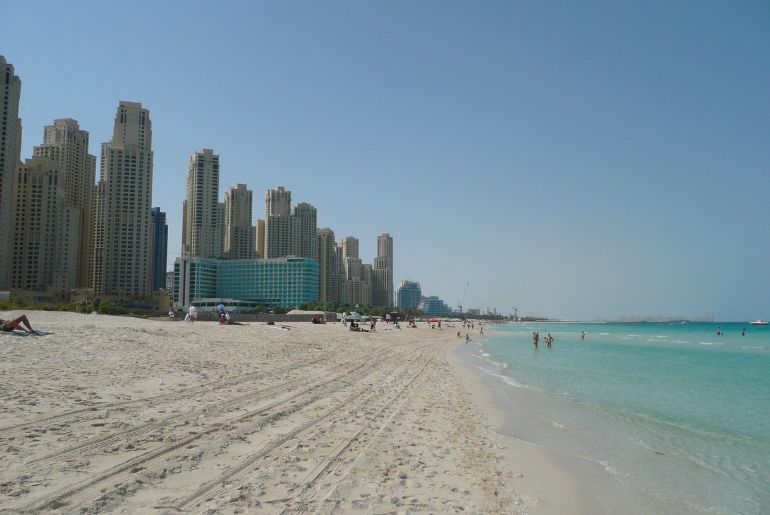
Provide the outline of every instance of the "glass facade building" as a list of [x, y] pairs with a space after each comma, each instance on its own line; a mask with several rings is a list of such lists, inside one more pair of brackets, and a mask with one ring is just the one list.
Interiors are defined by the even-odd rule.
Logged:
[[319, 294], [319, 264], [312, 259], [292, 257], [269, 259], [256, 259], [222, 260], [209, 258], [181, 257], [175, 261], [174, 280], [174, 308], [185, 309], [191, 304], [198, 306], [207, 306], [217, 301], [235, 300], [240, 304], [295, 308], [304, 303], [317, 301]]
[[399, 287], [397, 293], [397, 307], [406, 309], [411, 308], [416, 308], [419, 306], [422, 295], [420, 285], [418, 282], [404, 280]]
[[450, 315], [452, 313], [451, 308], [442, 301], [442, 300], [435, 296], [428, 297], [423, 297], [419, 307], [420, 310], [427, 315], [432, 316]]

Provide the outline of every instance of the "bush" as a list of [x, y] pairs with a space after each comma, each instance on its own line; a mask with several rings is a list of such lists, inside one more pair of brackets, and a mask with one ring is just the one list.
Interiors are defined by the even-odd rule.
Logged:
[[102, 300], [99, 304], [97, 311], [101, 314], [117, 315], [122, 314], [126, 312], [123, 308], [114, 302], [110, 300]]

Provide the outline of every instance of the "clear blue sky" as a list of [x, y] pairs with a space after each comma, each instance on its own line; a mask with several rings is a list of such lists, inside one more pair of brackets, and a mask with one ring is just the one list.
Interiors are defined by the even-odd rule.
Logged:
[[264, 215], [263, 191], [280, 184], [318, 208], [318, 225], [332, 227], [338, 237], [359, 236], [364, 260], [374, 257], [377, 233], [394, 235], [396, 283], [405, 277], [420, 281], [425, 294], [436, 294], [454, 306], [470, 280], [465, 306], [578, 318], [630, 315], [692, 315], [712, 313], [720, 319], [770, 318], [770, 4], [763, 1], [450, 2], [446, 1], [334, 2], [50, 2], [1, 0], [0, 50], [22, 78], [23, 156], [42, 140], [42, 128], [55, 118], [73, 117], [91, 134], [91, 153], [98, 156], [101, 142], [108, 141], [118, 100], [140, 101], [151, 110], [155, 154], [154, 203], [168, 213], [170, 262], [179, 252], [187, 158], [196, 148], [212, 148], [221, 155], [221, 188], [244, 182], [255, 192], [255, 217]]

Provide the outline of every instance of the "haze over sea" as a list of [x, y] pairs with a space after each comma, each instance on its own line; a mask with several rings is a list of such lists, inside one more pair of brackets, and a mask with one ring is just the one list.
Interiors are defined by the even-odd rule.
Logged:
[[[603, 323], [518, 323], [494, 327], [494, 334], [480, 341], [478, 352], [486, 370], [523, 394], [509, 407], [513, 415], [520, 411], [534, 417], [512, 417], [511, 434], [545, 448], [600, 464], [609, 475], [656, 505], [680, 510], [715, 513], [769, 513], [770, 505], [770, 328], [742, 323]], [[539, 351], [533, 350], [532, 331], [541, 332]], [[554, 338], [553, 349], [547, 349], [542, 339], [549, 331]], [[618, 495], [609, 488], [596, 494], [598, 498]], [[715, 327], [720, 326], [725, 334], [717, 336]], [[582, 331], [588, 332], [584, 342], [579, 338]], [[529, 425], [535, 419], [547, 424]]]

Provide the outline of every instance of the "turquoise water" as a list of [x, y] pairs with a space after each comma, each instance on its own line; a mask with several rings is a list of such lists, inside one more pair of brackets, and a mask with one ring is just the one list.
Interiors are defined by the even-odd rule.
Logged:
[[[770, 513], [770, 327], [731, 323], [635, 324], [552, 324], [520, 323], [494, 327], [494, 335], [483, 340], [482, 354], [510, 385], [527, 388], [548, 397], [543, 407], [556, 426], [567, 428], [560, 435], [560, 444], [569, 439], [569, 428], [602, 428], [581, 443], [574, 442], [571, 451], [593, 456], [619, 477], [646, 487], [657, 496], [681, 498], [696, 511], [724, 513]], [[541, 335], [539, 350], [535, 351], [531, 335], [536, 329]], [[542, 338], [550, 332], [554, 339], [553, 348], [547, 349]], [[716, 336], [716, 325], [722, 326], [723, 336]], [[584, 342], [580, 338], [581, 331], [588, 333]]]

